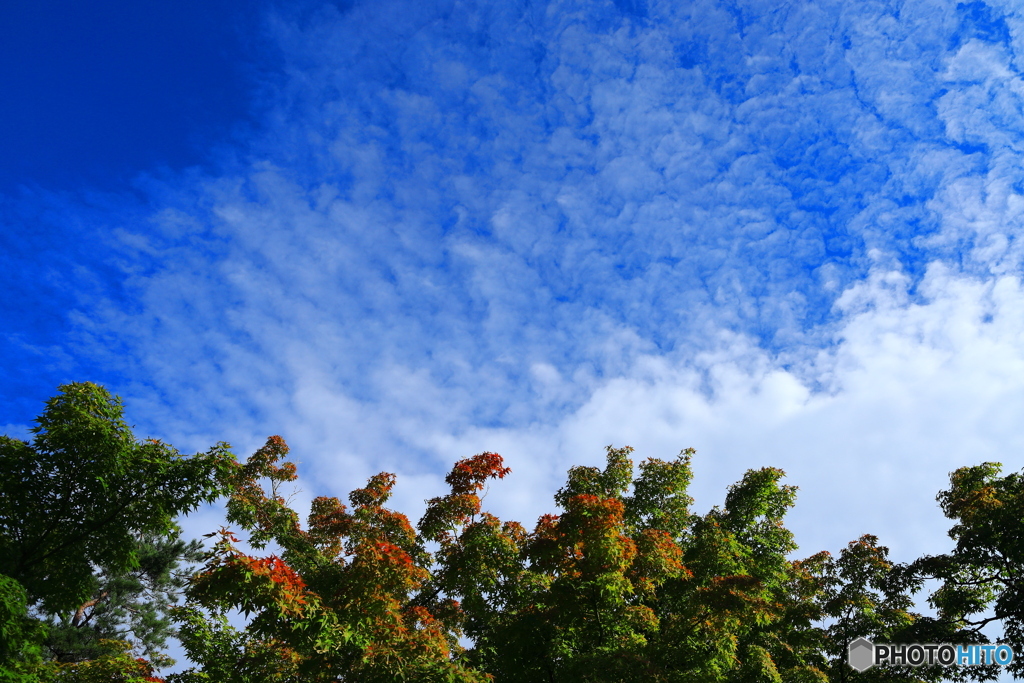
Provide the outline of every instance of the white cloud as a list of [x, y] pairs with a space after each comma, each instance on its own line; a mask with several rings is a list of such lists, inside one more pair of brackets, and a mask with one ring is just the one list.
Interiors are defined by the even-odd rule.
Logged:
[[[440, 21], [424, 7], [385, 30], [386, 16], [360, 7], [307, 26], [276, 24], [292, 70], [267, 136], [230, 178], [189, 180], [170, 188], [150, 223], [117, 229], [131, 307], [102, 305], [79, 316], [84, 349], [130, 370], [137, 383], [121, 389], [151, 425], [196, 449], [224, 437], [251, 451], [270, 433], [283, 433], [335, 493], [343, 493], [383, 466], [437, 481], [452, 460], [505, 443], [531, 473], [528, 499], [542, 508], [566, 467], [580, 458], [599, 458], [606, 442], [644, 444], [639, 456], [669, 457], [683, 447], [697, 446], [702, 500], [710, 505], [747, 466], [789, 463], [807, 501], [826, 501], [843, 520], [869, 511], [839, 485], [905, 476], [909, 463], [934, 461], [932, 433], [953, 429], [953, 418], [914, 417], [913, 406], [966, 419], [956, 396], [1013, 395], [1005, 383], [959, 386], [970, 377], [996, 377], [971, 365], [1012, 353], [1006, 323], [976, 327], [957, 306], [1009, 307], [1014, 296], [995, 299], [1017, 271], [1021, 203], [1013, 148], [994, 116], [960, 97], [1014, 102], [1012, 63], [1003, 47], [973, 41], [945, 50], [956, 20], [943, 4], [923, 4], [894, 17], [876, 6], [846, 15], [837, 7], [800, 7], [742, 18], [711, 5], [687, 17], [655, 4], [650, 24], [604, 24], [578, 8], [530, 18], [463, 9]], [[950, 144], [954, 129], [1003, 146], [991, 160]], [[977, 281], [955, 269], [965, 245], [983, 270], [967, 268]], [[943, 481], [929, 478], [922, 511]], [[696, 62], [680, 67], [681, 48]]]
[[[399, 473], [394, 507], [417, 519], [425, 499], [444, 492], [443, 473], [457, 459], [487, 450], [503, 453], [514, 475], [491, 485], [486, 503], [499, 515], [531, 524], [539, 514], [553, 510], [552, 496], [572, 464], [601, 464], [605, 444], [633, 445], [636, 458], [671, 458], [684, 447], [696, 447], [694, 494], [698, 512], [723, 501], [726, 487], [750, 467], [781, 466], [801, 491], [790, 521], [804, 552], [835, 551], [862, 533], [877, 533], [901, 561], [948, 548], [947, 523], [933, 499], [954, 468], [990, 460], [1003, 461], [1008, 471], [1021, 469], [1024, 438], [1018, 420], [1024, 409], [1024, 290], [1018, 277], [984, 280], [958, 275], [938, 263], [930, 265], [917, 302], [907, 294], [908, 277], [878, 268], [867, 281], [847, 289], [838, 304], [848, 315], [833, 331], [835, 345], [801, 367], [787, 370], [744, 337], [722, 334], [719, 348], [685, 364], [643, 354], [621, 375], [598, 382], [583, 405], [555, 422], [506, 427], [467, 427], [446, 412], [460, 413], [452, 392], [416, 376], [390, 377], [397, 405], [368, 407], [327, 388], [324, 375], [310, 374], [294, 399], [295, 422], [281, 425], [302, 468], [305, 495], [344, 495], [380, 467]], [[534, 375], [550, 391], [567, 382], [550, 366], [536, 365]], [[815, 392], [808, 389], [807, 376], [816, 379], [827, 389]]]
[[[488, 501], [497, 513], [529, 523], [552, 507], [551, 498], [571, 464], [601, 464], [605, 444], [634, 445], [637, 457], [672, 458], [682, 447], [697, 447], [695, 493], [700, 511], [723, 501], [726, 487], [750, 467], [779, 466], [802, 491], [790, 521], [805, 552], [836, 550], [863, 533], [876, 533], [901, 561], [948, 547], [947, 524], [934, 500], [953, 469], [990, 460], [1002, 461], [1009, 471], [1020, 469], [1024, 434], [1018, 426], [1024, 402], [1024, 291], [1016, 277], [987, 281], [956, 275], [940, 264], [931, 265], [922, 288], [925, 301], [911, 304], [906, 291], [907, 278], [898, 272], [875, 271], [868, 281], [848, 289], [839, 304], [851, 313], [835, 331], [836, 345], [800, 372], [816, 374], [831, 390], [812, 393], [803, 381], [741, 337], [727, 338], [723, 349], [684, 366], [653, 356], [639, 357], [628, 373], [602, 383], [580, 408], [553, 425], [528, 425], [518, 428], [469, 429], [458, 433], [421, 423], [406, 436], [441, 463], [488, 449], [503, 453], [515, 472], [508, 480], [492, 485]], [[417, 497], [438, 492], [404, 491], [399, 477], [399, 497], [415, 507]]]
[[0, 426], [0, 435], [8, 436], [15, 439], [19, 439], [25, 441], [31, 441], [33, 436], [29, 430], [31, 426], [23, 424], [5, 424]]

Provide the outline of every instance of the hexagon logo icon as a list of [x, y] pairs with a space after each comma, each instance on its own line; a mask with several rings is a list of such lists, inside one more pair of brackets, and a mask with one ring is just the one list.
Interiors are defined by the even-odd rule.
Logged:
[[868, 669], [874, 665], [874, 647], [872, 642], [866, 638], [860, 637], [850, 643], [848, 647], [848, 662], [851, 667], [858, 672], [862, 672]]

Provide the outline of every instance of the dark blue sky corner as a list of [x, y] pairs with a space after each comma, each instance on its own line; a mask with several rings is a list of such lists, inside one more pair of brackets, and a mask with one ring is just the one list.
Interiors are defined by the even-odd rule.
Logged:
[[0, 108], [0, 125], [5, 131], [0, 147], [0, 192], [9, 193], [20, 185], [36, 184], [53, 189], [86, 185], [107, 190], [121, 187], [139, 172], [161, 166], [178, 169], [210, 163], [209, 150], [228, 140], [248, 137], [242, 130], [254, 124], [252, 92], [273, 68], [273, 44], [262, 38], [262, 16], [271, 2], [246, 3], [230, 0], [212, 3], [185, 0], [171, 7], [112, 1], [84, 4], [62, 0], [43, 0], [31, 3], [5, 3], [0, 13], [0, 90], [19, 105]]

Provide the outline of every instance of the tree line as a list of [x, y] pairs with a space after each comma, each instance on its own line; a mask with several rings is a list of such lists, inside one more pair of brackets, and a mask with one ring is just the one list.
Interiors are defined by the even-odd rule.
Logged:
[[[449, 491], [431, 499], [417, 524], [386, 506], [396, 478], [381, 472], [342, 500], [316, 497], [304, 524], [282, 495], [282, 487], [298, 477], [284, 440], [277, 435], [241, 463], [224, 443], [188, 457], [158, 439], [137, 439], [123, 417], [122, 402], [98, 384], [63, 384], [37, 419], [31, 442], [0, 436], [0, 683], [89, 683], [159, 681], [168, 637], [178, 637], [193, 666], [166, 677], [166, 683], [363, 682], [663, 682], [724, 683], [994, 680], [997, 667], [875, 667], [859, 673], [846, 664], [846, 647], [859, 636], [890, 643], [985, 643], [988, 623], [1024, 657], [1024, 479], [992, 462], [957, 469], [937, 499], [951, 525], [952, 552], [894, 563], [876, 537], [866, 534], [840, 550], [792, 560], [798, 546], [783, 522], [797, 495], [776, 467], [749, 470], [727, 493], [723, 505], [699, 515], [691, 510], [692, 448], [672, 460], [646, 459], [635, 470], [630, 448], [608, 448], [604, 468], [574, 466], [554, 498], [558, 512], [543, 515], [532, 529], [491, 515], [480, 504], [484, 486], [511, 473], [497, 453], [483, 453], [458, 461], [445, 479]], [[176, 519], [206, 503], [224, 500], [230, 528], [215, 531], [211, 549], [184, 537]], [[915, 612], [915, 595], [925, 592], [933, 617]], [[229, 614], [246, 614], [245, 627], [231, 626]], [[1024, 658], [1010, 665], [1014, 677], [1024, 677]]]

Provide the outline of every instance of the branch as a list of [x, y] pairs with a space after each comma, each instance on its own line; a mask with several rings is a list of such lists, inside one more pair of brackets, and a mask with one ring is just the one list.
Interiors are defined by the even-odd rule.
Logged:
[[98, 597], [88, 601], [79, 606], [72, 620], [72, 625], [76, 627], [81, 627], [87, 625], [94, 612], [85, 615], [86, 610], [96, 605], [108, 597], [109, 592], [105, 591], [98, 596]]
[[991, 622], [1002, 619], [1005, 615], [995, 615], [995, 616], [976, 621], [964, 620], [964, 623], [974, 628], [968, 629], [977, 633], [986, 625]]

